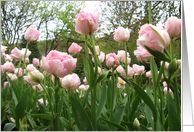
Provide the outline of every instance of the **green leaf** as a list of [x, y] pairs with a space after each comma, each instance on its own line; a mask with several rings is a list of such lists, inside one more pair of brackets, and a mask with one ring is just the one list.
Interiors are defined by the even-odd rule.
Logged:
[[27, 122], [26, 117], [23, 117], [23, 119], [18, 121], [20, 121], [20, 126], [19, 131], [27, 131]]
[[82, 107], [85, 108], [85, 107], [88, 97], [90, 90], [89, 88], [86, 93], [82, 99], [81, 102]]
[[59, 117], [60, 120], [62, 125], [64, 126], [67, 131], [73, 131], [73, 129], [72, 129], [70, 124], [68, 120], [67, 119], [63, 117]]
[[106, 102], [107, 91], [106, 90], [106, 82], [103, 82], [102, 85], [101, 97], [100, 100], [97, 112], [97, 116], [96, 117], [98, 121], [98, 117], [99, 118], [103, 108]]
[[[120, 124], [120, 122], [123, 118], [124, 113], [125, 105], [127, 101], [127, 98], [124, 98], [124, 104], [119, 106], [119, 107], [114, 114], [112, 120], [114, 123]], [[112, 127], [111, 130], [116, 131], [117, 127]]]
[[151, 54], [158, 59], [162, 61], [165, 61], [170, 62], [171, 60], [165, 53], [157, 50], [155, 50], [151, 48], [146, 45], [144, 45], [144, 46], [150, 54]]
[[128, 131], [126, 128], [122, 126], [117, 123], [111, 121], [101, 118], [100, 119], [106, 122], [111, 125], [112, 125], [117, 128], [121, 131]]
[[111, 108], [111, 104], [112, 100], [111, 100], [113, 95], [112, 94], [112, 80], [109, 80], [108, 84], [107, 95], [107, 104], [106, 102], [107, 106], [107, 110], [110, 110]]
[[136, 95], [135, 99], [133, 101], [132, 106], [132, 110], [129, 115], [129, 121], [132, 121], [133, 119], [134, 114], [137, 108], [139, 103], [140, 103], [141, 99], [142, 98], [138, 95]]
[[37, 128], [35, 129], [32, 130], [34, 131], [45, 131], [51, 126], [37, 126]]
[[168, 121], [169, 131], [181, 131], [181, 123], [178, 115], [177, 114], [174, 104], [174, 102], [170, 93], [171, 92], [168, 93], [169, 99], [169, 104], [168, 105], [169, 109], [168, 113], [169, 111], [168, 116]]
[[101, 120], [98, 120], [97, 125], [97, 130], [100, 131], [111, 131], [109, 125], [105, 122]]
[[153, 82], [154, 87], [156, 88], [157, 84], [158, 73], [158, 69], [154, 59], [151, 55], [150, 58], [150, 67], [152, 76]]
[[143, 100], [149, 107], [152, 111], [154, 117], [154, 121], [158, 120], [157, 119], [157, 111], [155, 106], [152, 100], [151, 99], [143, 89], [138, 85], [131, 80], [127, 80], [127, 79], [120, 75], [121, 74], [117, 72], [118, 76], [122, 78], [125, 82], [132, 86]]
[[92, 54], [94, 54], [93, 48], [89, 41], [85, 40], [86, 43], [90, 50], [91, 50]]
[[6, 123], [3, 129], [3, 131], [10, 131], [17, 126], [16, 125], [15, 123]]
[[30, 99], [28, 95], [28, 93], [30, 90], [30, 88], [27, 88], [23, 94], [15, 109], [14, 108], [15, 114], [15, 116], [16, 126], [19, 131], [19, 119], [22, 119], [23, 118], [25, 114], [25, 110], [27, 110], [28, 111], [31, 107], [31, 103]]
[[35, 114], [37, 113], [32, 114], [28, 113], [30, 115], [34, 117], [41, 118], [42, 119], [49, 120], [53, 121], [54, 118], [53, 115], [49, 114]]
[[71, 95], [70, 97], [71, 99], [72, 109], [74, 117], [76, 124], [79, 129], [79, 130], [84, 131], [93, 131], [93, 127], [89, 118], [87, 114], [79, 102], [76, 98], [75, 95]]
[[103, 82], [106, 81], [107, 75], [108, 75], [110, 71], [105, 71], [107, 72], [103, 72], [99, 77], [98, 76], [97, 83], [99, 82]]

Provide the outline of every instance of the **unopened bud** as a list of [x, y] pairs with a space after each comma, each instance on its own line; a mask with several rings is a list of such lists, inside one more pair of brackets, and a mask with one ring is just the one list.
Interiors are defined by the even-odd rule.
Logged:
[[173, 74], [179, 67], [179, 62], [175, 59], [173, 59], [170, 63], [168, 69], [169, 74]]
[[133, 124], [134, 127], [137, 131], [139, 128], [140, 124], [138, 119], [136, 118], [135, 117]]

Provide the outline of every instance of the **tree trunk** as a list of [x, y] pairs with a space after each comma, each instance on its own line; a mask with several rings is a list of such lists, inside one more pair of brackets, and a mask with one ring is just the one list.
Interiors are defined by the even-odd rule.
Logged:
[[61, 43], [61, 42], [60, 38], [57, 38], [57, 50], [60, 51]]

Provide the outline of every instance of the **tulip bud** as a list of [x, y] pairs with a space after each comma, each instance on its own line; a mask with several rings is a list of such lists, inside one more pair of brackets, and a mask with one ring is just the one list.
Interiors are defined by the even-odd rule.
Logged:
[[27, 76], [24, 76], [24, 80], [25, 80], [31, 84], [32, 86], [40, 84], [43, 80], [44, 79], [44, 75], [40, 72], [37, 70], [33, 70], [35, 71], [29, 72]]
[[173, 74], [179, 67], [179, 62], [175, 59], [173, 59], [170, 63], [168, 69], [169, 74]]
[[133, 124], [134, 127], [137, 131], [139, 128], [140, 124], [137, 118], [135, 118]]

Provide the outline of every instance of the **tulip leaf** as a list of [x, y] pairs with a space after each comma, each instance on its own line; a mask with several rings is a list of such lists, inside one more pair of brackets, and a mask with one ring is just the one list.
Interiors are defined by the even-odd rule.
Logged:
[[170, 93], [171, 92], [168, 93], [169, 99], [169, 104], [168, 105], [169, 109], [168, 113], [169, 111], [168, 116], [168, 121], [169, 131], [181, 131], [181, 122], [179, 118], [176, 110], [174, 104], [174, 102]]
[[88, 97], [90, 90], [91, 89], [88, 89], [81, 101], [81, 104], [84, 109], [88, 98]]
[[17, 126], [16, 125], [15, 123], [6, 123], [3, 129], [3, 131], [10, 131]]
[[53, 115], [49, 114], [38, 114], [36, 113], [32, 114], [28, 113], [29, 115], [35, 117], [47, 120], [49, 120], [53, 121], [54, 118]]
[[139, 103], [140, 103], [141, 99], [142, 98], [138, 95], [140, 94], [136, 95], [135, 99], [133, 101], [132, 106], [132, 110], [129, 115], [129, 121], [132, 121], [133, 119], [134, 114], [137, 108]]
[[68, 120], [63, 117], [59, 117], [60, 120], [62, 125], [64, 126], [67, 131], [73, 131], [73, 130]]
[[73, 95], [73, 92], [70, 97], [71, 99], [72, 108], [73, 114], [75, 121], [76, 124], [79, 129], [79, 130], [84, 131], [93, 131], [93, 127], [89, 118], [86, 112], [83, 108], [79, 101], [76, 99], [75, 95]]
[[89, 41], [85, 40], [86, 43], [90, 50], [91, 50], [92, 54], [94, 54], [93, 48]]
[[154, 121], [158, 120], [157, 119], [157, 111], [155, 106], [152, 100], [151, 99], [147, 94], [141, 87], [131, 80], [129, 79], [127, 79], [120, 75], [121, 74], [117, 72], [118, 76], [120, 77], [127, 83], [133, 87], [143, 100], [149, 107], [152, 111], [154, 117]]
[[98, 119], [99, 118], [103, 108], [105, 106], [107, 94], [106, 87], [106, 82], [103, 82], [102, 85], [101, 96], [98, 108], [97, 113], [96, 119], [97, 118]]
[[20, 100], [14, 110], [15, 114], [15, 118], [16, 124], [17, 129], [19, 130], [19, 119], [22, 119], [24, 117], [25, 111], [26, 109], [28, 111], [31, 107], [31, 103], [30, 99], [28, 95], [30, 88], [27, 88], [23, 94]]
[[151, 54], [158, 59], [162, 61], [165, 61], [170, 62], [171, 60], [165, 53], [157, 50], [155, 50], [151, 48], [146, 45], [144, 45], [144, 46], [150, 54]]
[[99, 119], [102, 120], [115, 127], [119, 129], [117, 130], [124, 131], [128, 131], [126, 128], [121, 125], [119, 125], [119, 124], [105, 119], [101, 118]]
[[105, 122], [101, 120], [98, 120], [97, 125], [98, 132], [99, 131], [111, 131], [109, 125]]
[[98, 76], [97, 83], [99, 82], [103, 82], [106, 81], [107, 75], [108, 75], [110, 71], [105, 71], [107, 72], [103, 72], [99, 77]]

